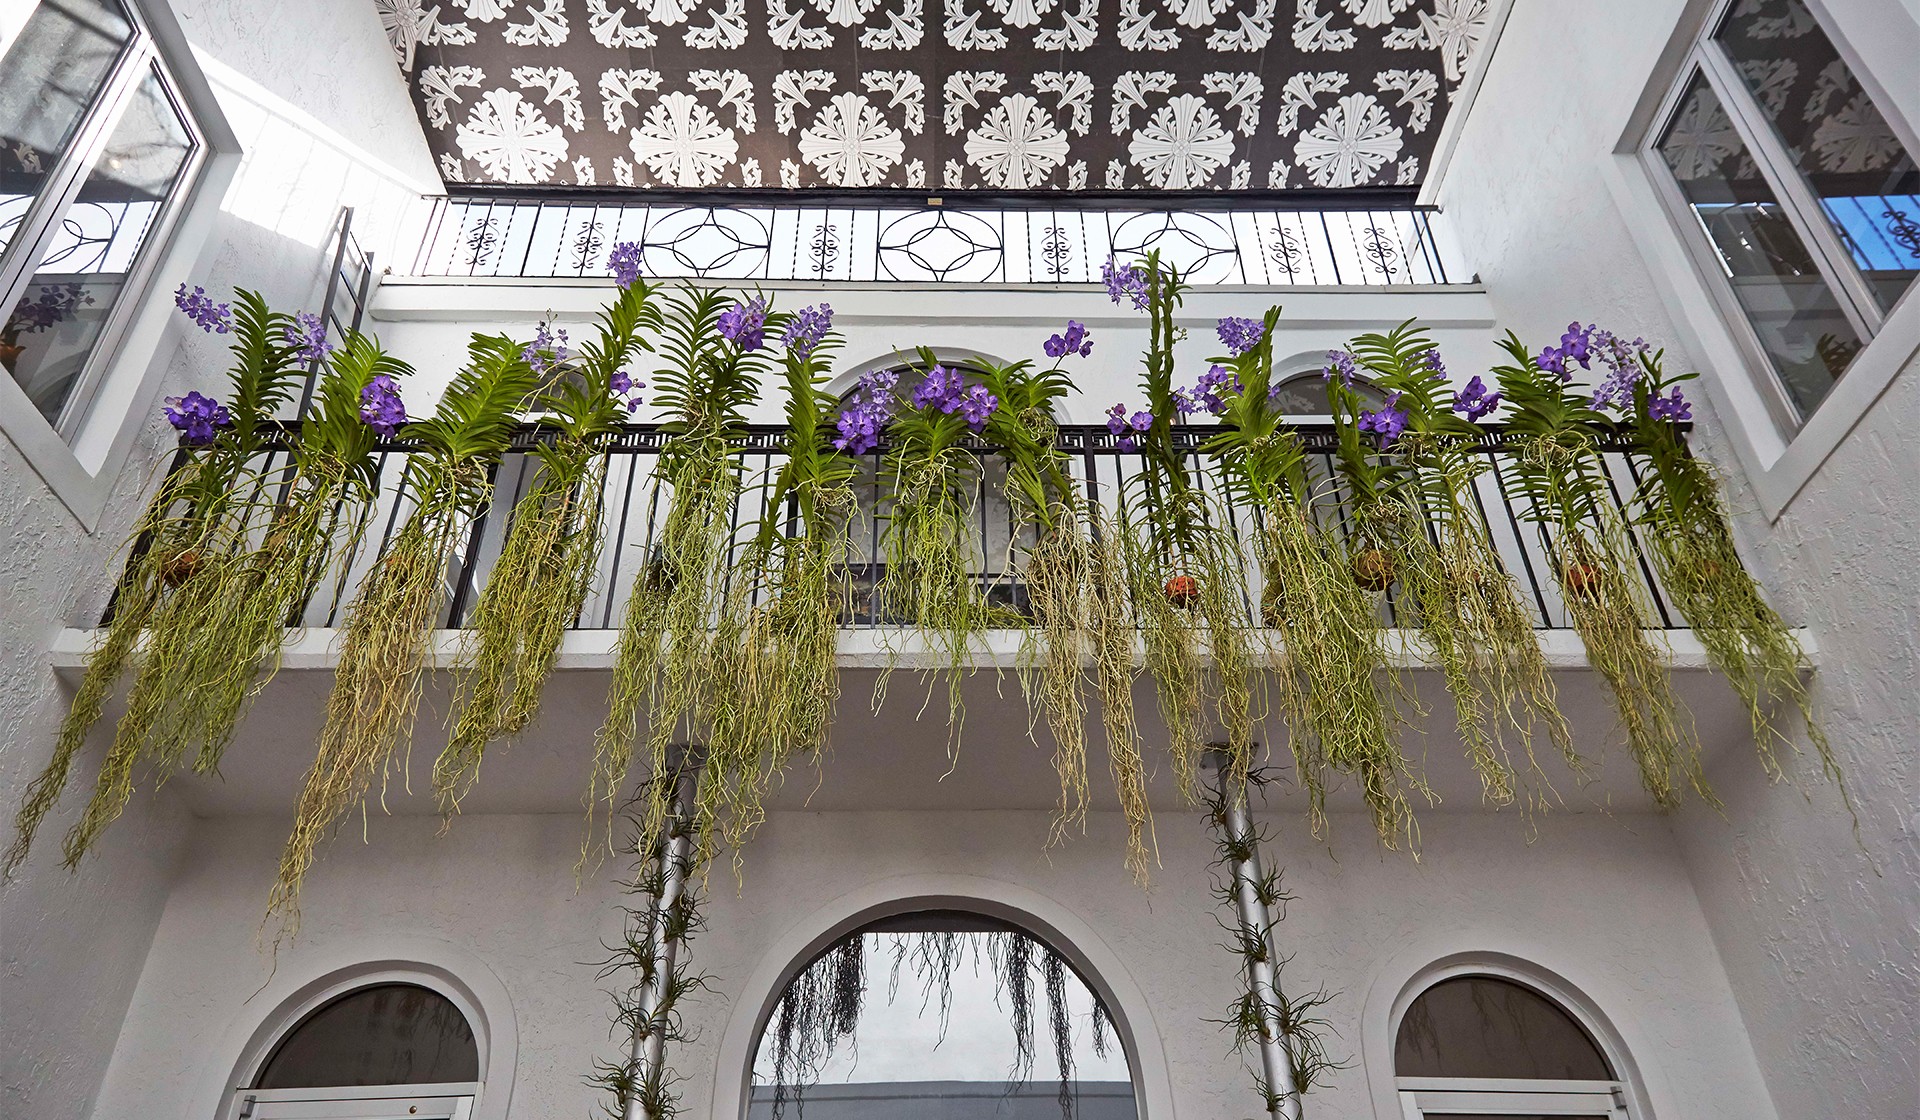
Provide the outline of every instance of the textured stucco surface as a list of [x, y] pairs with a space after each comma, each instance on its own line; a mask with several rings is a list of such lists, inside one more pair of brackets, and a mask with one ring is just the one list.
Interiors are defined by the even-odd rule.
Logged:
[[[1920, 676], [1920, 448], [1909, 424], [1920, 406], [1920, 376], [1912, 361], [1775, 522], [1763, 517], [1711, 402], [1697, 402], [1698, 444], [1726, 476], [1744, 554], [1784, 616], [1810, 629], [1822, 652], [1816, 701], [1859, 811], [1858, 842], [1845, 806], [1804, 754], [1792, 785], [1770, 786], [1747, 759], [1724, 758], [1711, 776], [1727, 805], [1723, 816], [1691, 808], [1676, 818], [1676, 832], [1781, 1117], [1910, 1117], [1920, 1099], [1920, 801], [1920, 704], [1912, 688]], [[1674, 0], [1624, 0], [1604, 5], [1517, 4], [1496, 53], [1477, 110], [1467, 125], [1441, 200], [1478, 266], [1500, 320], [1540, 345], [1553, 340], [1570, 320], [1598, 321], [1671, 347], [1675, 363], [1689, 360], [1630, 229], [1599, 174], [1685, 5]], [[1848, 6], [1856, 25], [1901, 16], [1886, 0]], [[1748, 375], [1740, 369], [1704, 369], [1737, 392]], [[1543, 82], [1539, 62], [1552, 58], [1553, 80]], [[1527, 113], [1497, 111], [1524, 101]]]
[[[1508, 821], [1462, 813], [1435, 824], [1422, 861], [1349, 849], [1338, 859], [1287, 838], [1272, 850], [1300, 899], [1281, 928], [1293, 975], [1341, 994], [1329, 1010], [1338, 1054], [1355, 1060], [1315, 1103], [1321, 1116], [1371, 1116], [1370, 1086], [1390, 1057], [1361, 1051], [1360, 1010], [1387, 963], [1409, 942], [1481, 934], [1519, 942], [1531, 959], [1574, 980], [1595, 1008], [1621, 1027], [1659, 1115], [1772, 1117], [1702, 914], [1664, 821], [1641, 817], [1549, 816], [1532, 844]], [[716, 1079], [741, 1076], [714, 1059], [736, 1016], [755, 1017], [767, 992], [745, 988], [774, 945], [838, 898], [878, 883], [959, 877], [1007, 883], [1046, 900], [1041, 919], [1082, 922], [1140, 1000], [1119, 1010], [1142, 1031], [1149, 1016], [1172, 1083], [1176, 1117], [1203, 1120], [1252, 1115], [1257, 1105], [1216, 1024], [1236, 992], [1234, 960], [1220, 949], [1219, 908], [1200, 869], [1212, 855], [1198, 815], [1164, 814], [1158, 827], [1163, 868], [1151, 893], [1139, 892], [1119, 865], [1117, 817], [1096, 814], [1087, 837], [1043, 855], [1048, 815], [1039, 812], [901, 813], [775, 813], [757, 840], [739, 893], [723, 869], [713, 879], [707, 929], [693, 944], [691, 963], [715, 988], [685, 1005], [696, 1040], [675, 1050], [688, 1116], [708, 1116]], [[385, 819], [365, 847], [351, 836], [331, 847], [309, 881], [300, 940], [280, 953], [277, 968], [300, 977], [343, 942], [377, 955], [382, 939], [444, 939], [471, 953], [507, 986], [521, 1043], [512, 1112], [525, 1117], [586, 1116], [596, 1099], [582, 1080], [592, 1057], [615, 1053], [590, 963], [617, 928], [606, 874], [575, 894], [568, 873], [582, 834], [578, 815], [464, 817], [441, 839], [432, 818]], [[248, 1001], [275, 966], [253, 941], [284, 826], [275, 818], [201, 820], [168, 904], [95, 1117], [178, 1113], [198, 1088], [228, 1075], [213, 1040], [261, 1021], [273, 1009]], [[1271, 823], [1283, 838], [1296, 832], [1291, 815]]]
[[[1789, 619], [1811, 626], [1821, 647], [1820, 706], [1859, 806], [1859, 836], [1829, 785], [1767, 786], [1750, 759], [1728, 755], [1714, 771], [1725, 814], [1549, 816], [1531, 846], [1514, 820], [1436, 813], [1421, 864], [1345, 842], [1335, 857], [1302, 842], [1292, 814], [1270, 814], [1297, 903], [1282, 932], [1298, 975], [1343, 993], [1330, 1014], [1355, 1068], [1336, 1075], [1315, 1113], [1368, 1118], [1385, 1055], [1362, 1052], [1361, 1004], [1397, 951], [1435, 936], [1521, 942], [1522, 954], [1578, 983], [1595, 1008], [1621, 1029], [1658, 1117], [1900, 1117], [1919, 1099], [1920, 856], [1916, 856], [1920, 651], [1920, 451], [1903, 423], [1920, 411], [1920, 375], [1909, 367], [1777, 522], [1758, 517], [1711, 408], [1697, 405], [1702, 445], [1728, 472], [1748, 557]], [[273, 969], [254, 939], [285, 815], [195, 820], [167, 796], [142, 797], [77, 880], [39, 857], [0, 899], [0, 1116], [53, 1120], [198, 1113], [197, 1086], [226, 1076], [211, 1041], [269, 1011], [247, 1000]], [[976, 875], [1019, 885], [1094, 928], [1153, 1012], [1181, 1118], [1248, 1116], [1254, 1107], [1214, 1025], [1236, 986], [1200, 866], [1208, 857], [1197, 818], [1166, 815], [1159, 828], [1164, 868], [1146, 897], [1120, 871], [1115, 821], [1096, 816], [1089, 838], [1043, 858], [1041, 813], [776, 813], [752, 851], [743, 893], [720, 878], [695, 962], [718, 988], [693, 1011], [698, 1038], [679, 1056], [691, 1115], [706, 1115], [728, 1022], [759, 1004], [744, 981], [803, 916], [861, 886], [896, 876]], [[1575, 318], [1602, 320], [1671, 343], [1677, 330], [1595, 165], [1614, 143], [1682, 5], [1678, 0], [1623, 0], [1605, 5], [1518, 3], [1441, 197], [1488, 295], [1436, 297], [1426, 309], [1365, 295], [1331, 304], [1291, 295], [1283, 351], [1305, 358], [1354, 328], [1352, 307], [1379, 307], [1376, 326], [1444, 306], [1449, 364], [1465, 374], [1492, 358], [1489, 319], [1543, 343]], [[591, 964], [616, 921], [604, 879], [573, 892], [576, 816], [474, 816], [440, 840], [429, 817], [377, 821], [370, 847], [349, 834], [331, 848], [310, 884], [303, 937], [280, 958], [288, 970], [337, 947], [414, 934], [465, 946], [505, 982], [521, 1025], [515, 1115], [585, 1115], [590, 1056], [613, 1053]], [[386, 230], [404, 181], [433, 175], [371, 6], [359, 0], [178, 0], [180, 19], [260, 162], [242, 171], [204, 259], [209, 290], [254, 285], [288, 307], [314, 300], [323, 258], [311, 218], [352, 200]], [[87, 536], [1, 439], [0, 794], [9, 808], [44, 760], [65, 697], [45, 663], [54, 631], [96, 618], [116, 549], [166, 440], [152, 423], [96, 536]], [[1099, 296], [1066, 292], [1012, 306], [1003, 293], [831, 295], [852, 317], [852, 362], [925, 340], [1018, 357], [1067, 315], [1112, 315]], [[445, 375], [470, 328], [523, 330], [551, 303], [379, 326], [416, 363]], [[1130, 390], [1138, 333], [1111, 323], [1102, 334], [1072, 418], [1087, 421]], [[209, 385], [225, 363], [217, 344], [176, 331], [162, 354], [166, 394]], [[1187, 358], [1205, 357], [1208, 315], [1256, 312], [1263, 296], [1241, 293], [1197, 298]], [[270, 172], [303, 150], [297, 193]], [[327, 132], [324, 144], [282, 146], [299, 126]]]
[[[240, 285], [258, 288], [279, 307], [312, 307], [325, 278], [324, 241], [340, 205], [393, 198], [402, 175], [430, 184], [433, 172], [372, 6], [357, 0], [314, 0], [269, 6], [237, 0], [174, 0], [172, 7], [250, 157], [225, 198], [207, 200], [222, 209], [193, 280], [220, 294]], [[147, 954], [189, 823], [185, 812], [164, 794], [139, 797], [77, 877], [59, 869], [58, 842], [84, 797], [71, 796], [44, 826], [38, 852], [16, 880], [0, 889], [0, 1116], [37, 1120], [75, 1120], [88, 1114]], [[95, 533], [89, 535], [5, 437], [0, 437], [0, 661], [0, 795], [9, 825], [25, 785], [44, 765], [69, 694], [56, 683], [45, 655], [60, 626], [97, 620], [123, 540], [171, 441], [158, 417], [146, 424]], [[155, 397], [218, 386], [227, 356], [219, 343], [175, 328], [155, 354], [124, 354], [122, 361], [153, 363], [163, 370]], [[309, 187], [290, 195], [284, 190], [289, 145], [303, 154], [297, 178]], [[79, 763], [82, 784], [95, 767], [105, 742], [97, 741]], [[323, 144], [304, 143], [297, 129], [317, 127], [329, 134]], [[101, 401], [100, 408], [127, 408], [129, 402]], [[156, 1115], [142, 1106], [117, 1115]]]

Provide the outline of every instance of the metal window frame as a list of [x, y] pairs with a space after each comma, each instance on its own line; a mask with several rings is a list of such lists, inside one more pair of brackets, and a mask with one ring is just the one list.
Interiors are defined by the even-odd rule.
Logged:
[[[1789, 435], [1799, 431], [1832, 396], [1831, 391], [1812, 409], [1803, 411], [1789, 394], [1780, 372], [1739, 301], [1718, 252], [1659, 151], [1659, 141], [1672, 124], [1685, 94], [1696, 75], [1713, 91], [1792, 228], [1800, 236], [1822, 279], [1863, 344], [1871, 343], [1893, 311], [1881, 311], [1877, 298], [1798, 167], [1794, 164], [1763, 111], [1716, 37], [1735, 0], [1716, 0], [1700, 22], [1692, 43], [1649, 123], [1636, 151], [1658, 198], [1682, 231], [1683, 247], [1703, 276], [1722, 320], [1748, 364], [1769, 374], [1758, 381], [1763, 401], [1777, 424]], [[1802, 0], [1855, 78], [1910, 154], [1920, 153], [1911, 127], [1867, 76], [1859, 60], [1817, 0]], [[1895, 306], [1906, 302], [1920, 282], [1915, 283]]]
[[47, 184], [28, 211], [0, 261], [0, 308], [14, 308], [30, 284], [47, 249], [59, 232], [60, 222], [91, 174], [104, 149], [148, 76], [156, 79], [192, 143], [184, 165], [159, 208], [126, 273], [119, 292], [52, 428], [69, 445], [77, 438], [123, 338], [148, 294], [151, 278], [199, 182], [213, 148], [210, 137], [190, 105], [138, 1], [123, 3], [135, 30]]
[[1450, 1114], [1537, 1116], [1606, 1117], [1610, 1120], [1630, 1120], [1623, 1083], [1610, 1081], [1548, 1081], [1513, 1079], [1398, 1078], [1396, 1084], [1403, 1120], [1442, 1120]]
[[331, 1118], [364, 1117], [374, 1120], [393, 1115], [399, 1107], [409, 1107], [423, 1120], [468, 1120], [473, 1114], [479, 1083], [438, 1083], [409, 1085], [282, 1089], [278, 1090], [248, 1089], [234, 1090], [221, 1113], [221, 1120], [255, 1120], [265, 1111], [259, 1106], [276, 1104], [293, 1107], [270, 1110], [280, 1115], [311, 1115]]

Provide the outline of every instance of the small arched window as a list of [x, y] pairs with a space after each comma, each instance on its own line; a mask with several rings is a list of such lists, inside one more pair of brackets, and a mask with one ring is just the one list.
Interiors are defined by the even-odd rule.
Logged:
[[1428, 1117], [1462, 1120], [1496, 1116], [1563, 1117], [1626, 1120], [1623, 1086], [1603, 1049], [1572, 1014], [1545, 994], [1513, 980], [1487, 975], [1461, 975], [1444, 979], [1427, 988], [1410, 1004], [1398, 1025], [1394, 1049], [1395, 1074], [1403, 1109], [1409, 1119]]
[[248, 1087], [237, 1090], [228, 1115], [236, 1120], [273, 1120], [293, 1117], [355, 1120], [401, 1116], [423, 1120], [465, 1120], [470, 1116], [480, 1080], [480, 1055], [472, 1025], [449, 997], [423, 985], [394, 982], [371, 984], [334, 996], [306, 1012], [273, 1046]]
[[[1269, 397], [1279, 415], [1303, 419], [1331, 419], [1325, 376], [1319, 369], [1312, 369], [1276, 377]], [[1384, 395], [1374, 386], [1363, 379], [1356, 379], [1353, 386], [1365, 408], [1378, 408], [1384, 401]]]
[[925, 911], [875, 922], [837, 940], [798, 971], [775, 1004], [757, 1042], [748, 1118], [807, 1120], [947, 1120], [960, 1117], [1084, 1120], [1133, 1120], [1138, 1115], [1129, 1061], [1109, 1009], [1079, 971], [1047, 941], [1009, 923], [965, 911]]
[[[877, 452], [863, 456], [853, 483], [857, 512], [851, 522], [843, 626], [899, 625], [909, 620], [903, 603], [886, 601], [879, 591], [886, 572], [885, 537], [895, 483]], [[1005, 493], [1006, 467], [996, 455], [981, 455], [968, 509], [976, 537], [968, 559], [969, 572], [986, 600], [994, 606], [1023, 613], [1029, 608], [1024, 588], [1006, 563], [1016, 535], [1013, 512]], [[917, 359], [875, 367], [895, 375], [893, 394], [907, 401], [925, 381], [929, 368]], [[944, 358], [937, 364], [960, 374], [968, 385], [976, 384], [982, 370], [977, 361], [963, 356]], [[855, 403], [859, 378], [842, 391], [840, 409]]]

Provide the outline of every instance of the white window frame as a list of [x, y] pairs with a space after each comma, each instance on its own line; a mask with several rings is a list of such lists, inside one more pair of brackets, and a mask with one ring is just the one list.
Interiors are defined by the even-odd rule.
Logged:
[[[309, 986], [300, 996], [280, 1006], [270, 1021], [254, 1032], [220, 1104], [216, 1120], [270, 1120], [305, 1116], [337, 1118], [393, 1116], [393, 1104], [420, 1108], [420, 1120], [472, 1120], [485, 1086], [494, 1043], [487, 1032], [488, 1021], [477, 997], [432, 971], [411, 967], [353, 969], [324, 983]], [[407, 984], [435, 991], [454, 1005], [473, 1030], [483, 1081], [382, 1086], [264, 1089], [251, 1087], [283, 1040], [316, 1011], [351, 992], [386, 984]], [[366, 1101], [359, 1113], [345, 1102]], [[257, 1107], [263, 1103], [291, 1106], [267, 1110]]]
[[1533, 1116], [1605, 1117], [1609, 1120], [1629, 1120], [1623, 1085], [1614, 1081], [1545, 1081], [1518, 1079], [1402, 1078], [1396, 1079], [1403, 1120], [1442, 1120], [1451, 1113]]
[[[1726, 71], [1700, 65], [1701, 50], [1733, 0], [1691, 0], [1613, 152], [1601, 162], [1602, 177], [1611, 190], [1693, 357], [1712, 374], [1703, 384], [1745, 470], [1762, 513], [1776, 520], [1903, 370], [1920, 358], [1920, 300], [1913, 287], [1883, 316], [1869, 300], [1863, 349], [1813, 412], [1802, 419], [1785, 403], [1784, 389], [1727, 284], [1721, 268], [1689, 208], [1676, 204], [1679, 189], [1653, 146], [1666, 127], [1677, 99], [1696, 68], [1705, 71], [1751, 149], [1755, 117], [1733, 108], [1750, 100], [1743, 83], [1731, 92], [1723, 88]], [[1920, 119], [1920, 85], [1911, 82], [1889, 87], [1875, 73], [1907, 73], [1920, 53], [1920, 25], [1898, 0], [1866, 0], [1837, 10], [1818, 0], [1804, 0], [1861, 85], [1911, 152], [1920, 155], [1913, 122]], [[1809, 196], [1797, 171], [1788, 165], [1769, 179], [1788, 211]], [[1826, 268], [1838, 239], [1823, 218], [1805, 239], [1810, 253]], [[1851, 283], [1834, 291], [1844, 308], [1853, 308], [1861, 291]], [[1706, 53], [1725, 58], [1716, 44]]]
[[[1384, 1120], [1443, 1120], [1450, 1114], [1604, 1116], [1611, 1120], [1655, 1120], [1637, 1064], [1618, 1031], [1586, 994], [1556, 973], [1527, 959], [1494, 950], [1466, 949], [1435, 957], [1416, 951], [1406, 959], [1407, 969], [1394, 974], [1404, 979], [1378, 986], [1369, 996], [1364, 1029], [1376, 1116]], [[1487, 977], [1525, 987], [1549, 1001], [1575, 1021], [1604, 1057], [1615, 1080], [1562, 1080], [1399, 1077], [1395, 1052], [1400, 1024], [1417, 998], [1444, 981], [1464, 977]], [[1430, 963], [1416, 967], [1413, 962], [1424, 957]]]
[[379, 1120], [402, 1114], [413, 1120], [471, 1120], [475, 1099], [474, 1083], [449, 1083], [326, 1089], [240, 1090], [222, 1115], [223, 1120]]
[[[114, 479], [146, 419], [163, 364], [153, 359], [172, 350], [163, 346], [170, 302], [155, 296], [184, 281], [212, 225], [213, 213], [238, 163], [240, 149], [164, 0], [122, 0], [132, 18], [133, 34], [38, 199], [29, 208], [0, 263], [0, 306], [11, 309], [31, 283], [40, 259], [58, 231], [58, 221], [93, 169], [93, 164], [142, 81], [156, 73], [195, 146], [132, 264], [81, 373], [56, 422], [50, 425], [11, 376], [0, 377], [0, 430], [88, 530], [94, 527]], [[40, 1], [29, 0], [21, 24]]]

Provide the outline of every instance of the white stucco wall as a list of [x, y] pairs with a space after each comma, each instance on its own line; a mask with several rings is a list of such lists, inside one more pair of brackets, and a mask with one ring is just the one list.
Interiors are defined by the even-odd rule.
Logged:
[[[249, 285], [288, 310], [317, 306], [326, 270], [326, 243], [341, 204], [398, 213], [397, 200], [437, 182], [373, 6], [361, 0], [314, 0], [270, 6], [236, 0], [172, 0], [172, 8], [247, 155], [226, 197], [206, 201], [220, 210], [191, 281], [218, 293]], [[79, 788], [44, 825], [36, 855], [17, 879], [0, 890], [0, 1115], [38, 1120], [73, 1120], [88, 1114], [147, 953], [186, 830], [186, 814], [168, 797], [140, 796], [77, 878], [58, 868], [58, 845], [104, 748], [103, 741], [80, 760]], [[126, 532], [173, 440], [154, 407], [94, 533], [46, 485], [19, 448], [0, 435], [0, 797], [9, 825], [24, 788], [47, 759], [70, 692], [58, 686], [45, 656], [60, 626], [97, 621]], [[100, 409], [146, 409], [161, 397], [220, 385], [227, 357], [221, 344], [175, 324], [158, 351], [120, 358], [158, 370], [145, 401], [102, 400]], [[376, 222], [366, 235], [373, 246], [390, 235]]]
[[[1920, 644], [1920, 447], [1909, 426], [1920, 405], [1920, 375], [1911, 356], [1882, 354], [1905, 368], [1775, 522], [1765, 516], [1715, 401], [1750, 391], [1747, 372], [1731, 364], [1704, 367], [1714, 392], [1696, 393], [1697, 445], [1724, 470], [1745, 555], [1785, 617], [1812, 629], [1822, 651], [1817, 703], [1859, 809], [1858, 843], [1840, 800], [1803, 755], [1796, 785], [1770, 787], [1753, 767], [1726, 759], [1713, 775], [1726, 814], [1688, 809], [1675, 822], [1687, 863], [1781, 1116], [1911, 1116], [1920, 1093], [1920, 804], [1915, 792], [1920, 756]], [[1573, 320], [1596, 321], [1674, 348], [1674, 361], [1701, 364], [1683, 340], [1712, 334], [1717, 323], [1679, 319], [1666, 295], [1699, 283], [1689, 275], [1658, 275], [1663, 222], [1617, 199], [1606, 180], [1635, 170], [1609, 160], [1674, 30], [1703, 7], [1679, 0], [1620, 0], [1606, 4], [1516, 4], [1440, 198], [1479, 269], [1500, 321], [1543, 346]], [[1910, 8], [1891, 0], [1828, 5], [1912, 116], [1915, 31]]]
[[[1767, 787], [1749, 758], [1728, 756], [1713, 774], [1726, 814], [1548, 816], [1531, 846], [1513, 821], [1463, 813], [1428, 813], [1422, 863], [1344, 843], [1336, 858], [1302, 841], [1293, 815], [1271, 815], [1298, 902], [1281, 933], [1297, 976], [1343, 993], [1329, 1013], [1355, 1068], [1335, 1074], [1315, 1113], [1368, 1118], [1389, 1055], [1366, 1049], [1362, 1011], [1420, 955], [1480, 947], [1528, 958], [1575, 982], [1622, 1033], [1656, 1117], [1903, 1117], [1920, 1097], [1920, 854], [1916, 853], [1920, 654], [1920, 452], [1902, 423], [1920, 411], [1920, 377], [1910, 365], [1776, 522], [1759, 515], [1711, 402], [1696, 405], [1703, 448], [1727, 469], [1749, 558], [1789, 619], [1813, 627], [1823, 655], [1818, 695], [1861, 814], [1858, 843], [1830, 786]], [[595, 1102], [582, 1081], [593, 1056], [614, 1053], [591, 964], [615, 920], [604, 879], [575, 895], [569, 874], [581, 827], [576, 816], [469, 816], [444, 840], [428, 816], [381, 822], [370, 847], [344, 836], [310, 880], [303, 937], [272, 962], [254, 942], [285, 815], [192, 820], [170, 794], [142, 796], [78, 880], [41, 854], [0, 896], [0, 1115], [45, 1118], [205, 1115], [234, 1060], [226, 1042], [267, 1016], [256, 988], [386, 944], [437, 942], [505, 987], [517, 1029], [514, 1115], [583, 1115]], [[877, 889], [1017, 895], [1045, 920], [1087, 933], [1138, 1032], [1158, 1049], [1177, 1116], [1206, 1120], [1255, 1112], [1216, 1026], [1237, 982], [1199, 867], [1209, 858], [1198, 819], [1167, 815], [1159, 825], [1165, 867], [1145, 897], [1123, 875], [1113, 819], [1096, 817], [1090, 838], [1044, 858], [1041, 813], [778, 813], [760, 835], [742, 894], [720, 881], [693, 963], [717, 979], [690, 1017], [700, 1037], [677, 1055], [692, 1116], [707, 1114], [719, 1080], [739, 1076], [717, 1058], [767, 993], [749, 986], [817, 923]], [[1679, 347], [1700, 325], [1678, 323], [1634, 227], [1599, 173], [1686, 3], [1681, 0], [1517, 4], [1441, 195], [1487, 294], [1288, 296], [1281, 353], [1302, 356], [1412, 314], [1444, 320], [1437, 336], [1460, 377], [1491, 364], [1494, 321], [1543, 344], [1573, 319], [1601, 320]], [[176, 10], [253, 160], [242, 168], [195, 279], [217, 293], [244, 284], [291, 308], [318, 298], [326, 229], [341, 202], [359, 203], [370, 247], [394, 260], [398, 199], [434, 174], [370, 4], [349, 0], [263, 5], [242, 0], [176, 0]], [[168, 440], [156, 420], [92, 536], [0, 438], [0, 539], [7, 540], [0, 626], [0, 796], [9, 807], [43, 762], [66, 697], [45, 662], [56, 629], [97, 618], [115, 551]], [[1137, 405], [1135, 360], [1144, 332], [1097, 293], [834, 292], [857, 364], [920, 341], [1019, 358], [1071, 315], [1094, 324], [1098, 340], [1069, 417], [1091, 423], [1117, 398]], [[547, 309], [578, 316], [600, 293], [506, 285], [494, 297], [391, 286], [374, 327], [431, 378], [451, 372], [469, 329], [525, 331]], [[161, 354], [165, 395], [216, 383], [225, 356], [214, 342], [177, 329]], [[1197, 294], [1184, 372], [1197, 373], [1214, 315], [1258, 313], [1266, 294]], [[72, 800], [42, 837], [57, 842]]]
[[[568, 872], [582, 835], [578, 815], [465, 817], [442, 839], [431, 816], [385, 821], [368, 847], [349, 837], [331, 847], [309, 881], [301, 938], [271, 961], [254, 942], [285, 823], [276, 817], [200, 821], [170, 898], [94, 1117], [206, 1116], [235, 1058], [234, 1044], [272, 1014], [271, 999], [249, 1000], [271, 978], [279, 990], [333, 965], [344, 945], [375, 960], [435, 940], [505, 986], [519, 1043], [511, 1111], [522, 1117], [584, 1116], [597, 1101], [583, 1081], [593, 1057], [617, 1054], [591, 964], [617, 927], [606, 873], [575, 895]], [[1530, 959], [1573, 982], [1622, 1033], [1656, 1115], [1773, 1117], [1687, 872], [1661, 819], [1591, 815], [1547, 817], [1531, 845], [1511, 821], [1448, 813], [1431, 819], [1423, 862], [1349, 848], [1338, 861], [1302, 842], [1292, 816], [1272, 822], [1283, 839], [1272, 851], [1299, 897], [1279, 933], [1295, 978], [1341, 993], [1328, 1011], [1337, 1055], [1355, 1060], [1314, 1102], [1317, 1115], [1372, 1117], [1374, 1080], [1387, 1077], [1390, 1054], [1361, 1052], [1361, 1017], [1374, 986], [1406, 983], [1408, 946], [1497, 949]], [[715, 986], [683, 1005], [696, 1040], [674, 1050], [688, 1116], [711, 1116], [720, 1081], [735, 1093], [745, 1065], [716, 1061], [723, 1050], [739, 1055], [777, 973], [792, 950], [877, 896], [981, 897], [1019, 907], [1077, 938], [1079, 953], [1099, 966], [1143, 1048], [1142, 1081], [1171, 1093], [1172, 1116], [1200, 1120], [1254, 1115], [1258, 1103], [1215, 1024], [1237, 992], [1235, 960], [1224, 952], [1204, 866], [1212, 856], [1199, 815], [1165, 815], [1158, 827], [1163, 868], [1151, 893], [1142, 894], [1118, 864], [1118, 818], [1096, 814], [1087, 838], [1043, 856], [1044, 812], [775, 813], [756, 842], [740, 893], [720, 868], [690, 964]]]

